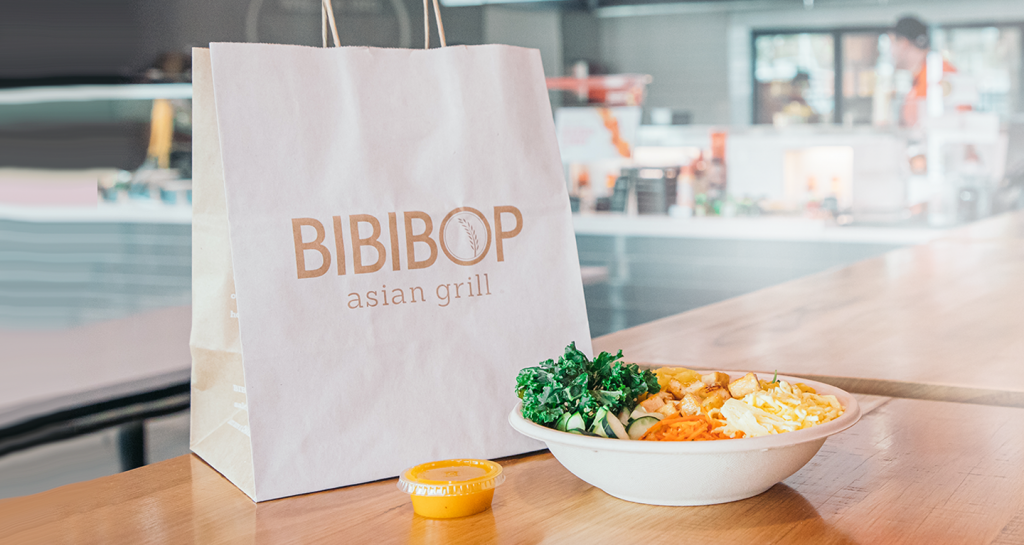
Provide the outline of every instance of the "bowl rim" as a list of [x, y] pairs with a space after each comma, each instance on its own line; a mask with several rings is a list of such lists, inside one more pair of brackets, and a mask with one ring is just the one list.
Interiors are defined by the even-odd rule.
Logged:
[[[526, 436], [548, 443], [554, 443], [598, 450], [654, 454], [686, 453], [691, 454], [719, 453], [777, 449], [823, 439], [852, 427], [861, 417], [859, 403], [851, 394], [837, 387], [812, 380], [780, 374], [778, 378], [792, 384], [798, 382], [809, 385], [822, 395], [835, 395], [845, 410], [842, 416], [832, 421], [809, 428], [780, 434], [757, 437], [749, 437], [733, 440], [678, 442], [629, 441], [586, 436], [560, 431], [540, 425], [526, 419], [521, 413], [522, 403], [517, 403], [508, 418], [512, 427]], [[754, 373], [760, 379], [771, 380], [773, 373]], [[722, 372], [736, 374], [736, 370]], [[702, 373], [714, 372], [698, 370]]]

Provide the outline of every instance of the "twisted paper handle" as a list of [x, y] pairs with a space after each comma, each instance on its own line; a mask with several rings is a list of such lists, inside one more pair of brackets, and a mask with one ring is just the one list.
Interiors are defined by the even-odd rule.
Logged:
[[327, 47], [328, 24], [329, 25], [335, 48], [340, 46], [339, 34], [337, 30], [336, 23], [331, 0], [322, 0], [322, 35], [323, 47]]
[[[442, 47], [446, 47], [446, 39], [441, 16], [439, 8], [439, 4], [438, 0], [433, 0], [433, 6], [437, 23], [439, 37]], [[425, 42], [424, 48], [429, 49], [430, 40], [429, 25], [429, 17], [428, 0], [424, 0], [424, 20]]]
[[[323, 47], [328, 47], [328, 27], [333, 40], [334, 47], [340, 47], [340, 42], [331, 0], [322, 0], [322, 39]], [[438, 32], [442, 47], [446, 47], [446, 39], [438, 0], [433, 0], [433, 6], [437, 24]], [[429, 50], [430, 44], [429, 19], [429, 4], [430, 0], [424, 0], [424, 27], [425, 39], [424, 48]]]

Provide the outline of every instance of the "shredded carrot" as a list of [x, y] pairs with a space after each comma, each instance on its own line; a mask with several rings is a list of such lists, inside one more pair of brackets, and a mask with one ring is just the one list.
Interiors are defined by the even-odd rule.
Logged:
[[641, 440], [656, 441], [697, 441], [731, 439], [720, 431], [716, 431], [714, 423], [707, 415], [699, 414], [700, 415], [667, 417], [652, 426], [640, 437]]

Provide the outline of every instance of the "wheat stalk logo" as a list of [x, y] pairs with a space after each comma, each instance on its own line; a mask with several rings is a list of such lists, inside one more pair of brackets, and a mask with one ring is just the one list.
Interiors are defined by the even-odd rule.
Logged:
[[463, 217], [459, 217], [456, 219], [468, 236], [474, 257], [476, 257], [479, 253], [479, 244], [477, 235], [475, 229]]

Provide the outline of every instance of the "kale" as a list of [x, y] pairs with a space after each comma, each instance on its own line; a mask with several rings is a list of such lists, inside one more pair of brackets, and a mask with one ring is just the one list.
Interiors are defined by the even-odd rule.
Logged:
[[562, 414], [580, 412], [589, 428], [598, 409], [602, 406], [615, 415], [624, 409], [633, 409], [638, 397], [646, 393], [655, 394], [660, 390], [655, 374], [647, 370], [641, 371], [637, 364], [627, 364], [617, 361], [623, 357], [621, 349], [615, 357], [604, 351], [591, 361], [576, 348], [573, 341], [556, 361], [549, 359], [536, 366], [521, 370], [517, 377], [516, 395], [523, 401], [523, 416], [529, 420], [552, 428]]

